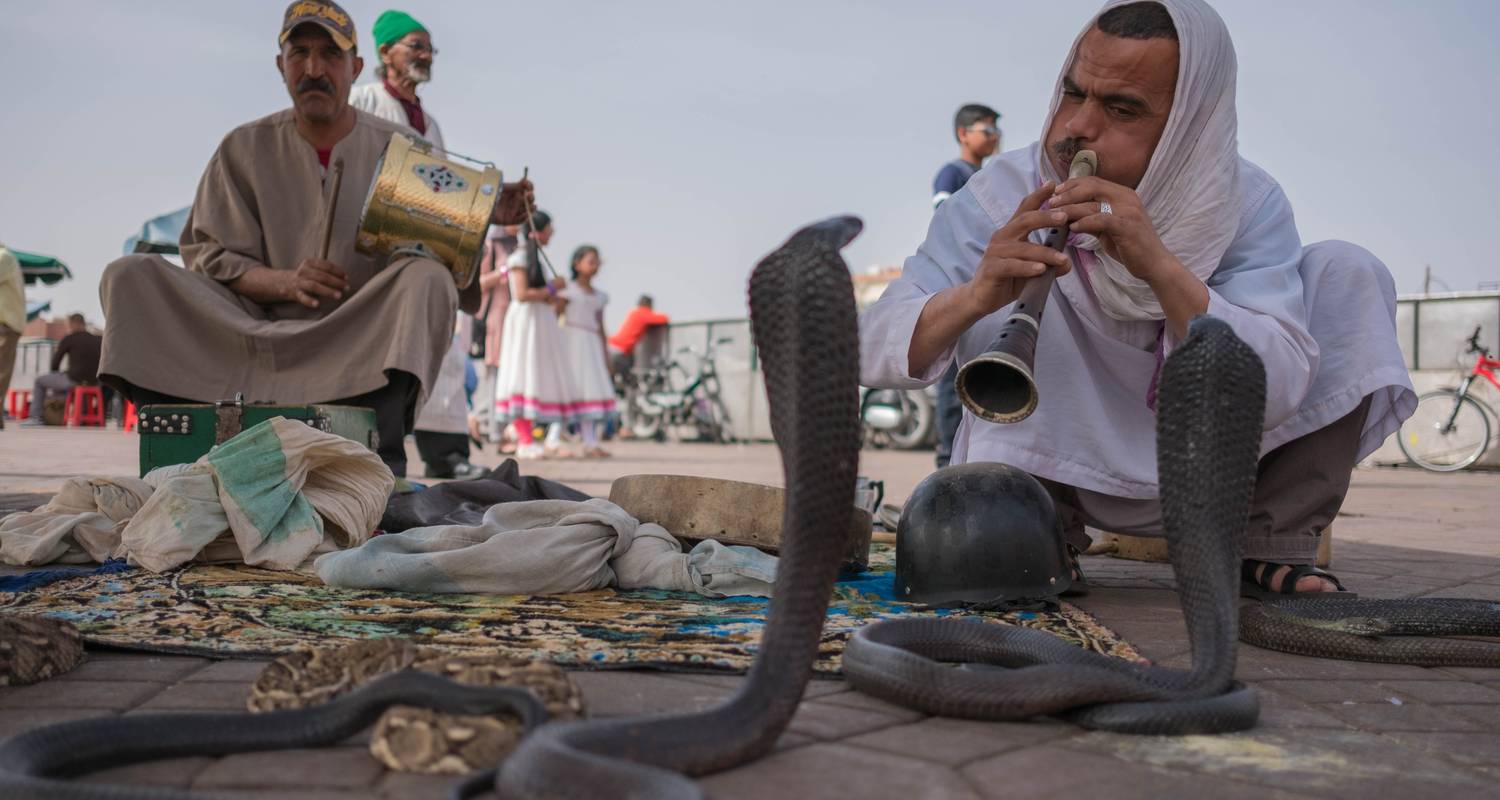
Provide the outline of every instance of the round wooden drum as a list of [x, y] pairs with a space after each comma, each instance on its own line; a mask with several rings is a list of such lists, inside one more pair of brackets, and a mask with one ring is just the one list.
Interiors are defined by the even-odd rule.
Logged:
[[446, 153], [400, 133], [394, 133], [381, 158], [362, 211], [356, 249], [365, 254], [380, 257], [419, 255], [441, 262], [449, 268], [459, 289], [467, 288], [477, 274], [487, 229], [500, 195], [501, 174], [492, 164], [473, 167], [451, 159]]

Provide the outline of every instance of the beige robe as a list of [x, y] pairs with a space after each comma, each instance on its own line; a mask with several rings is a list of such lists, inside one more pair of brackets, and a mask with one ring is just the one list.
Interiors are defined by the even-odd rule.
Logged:
[[458, 296], [449, 270], [435, 261], [403, 257], [387, 265], [353, 249], [362, 209], [383, 149], [398, 126], [358, 111], [354, 129], [333, 148], [330, 163], [342, 158], [345, 164], [328, 259], [346, 269], [351, 289], [341, 302], [326, 300], [315, 310], [293, 302], [262, 306], [231, 291], [226, 284], [257, 266], [293, 270], [302, 259], [317, 256], [329, 191], [314, 147], [298, 134], [290, 108], [239, 127], [227, 135], [205, 170], [180, 244], [186, 271], [155, 255], [129, 255], [108, 265], [99, 289], [107, 321], [100, 371], [103, 379], [117, 386], [122, 380], [160, 393], [206, 402], [242, 395], [249, 402], [313, 403], [353, 397], [385, 386], [387, 370], [403, 370], [422, 381], [421, 402], [433, 384], [450, 340]]

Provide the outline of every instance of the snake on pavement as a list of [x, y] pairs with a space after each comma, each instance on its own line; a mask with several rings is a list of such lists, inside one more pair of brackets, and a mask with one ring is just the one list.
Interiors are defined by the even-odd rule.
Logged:
[[[144, 715], [74, 722], [35, 729], [0, 744], [0, 794], [6, 797], [131, 800], [188, 796], [171, 790], [71, 783], [65, 777], [151, 758], [314, 746], [340, 741], [371, 723], [389, 705], [423, 706], [452, 713], [513, 713], [532, 731], [499, 768], [474, 775], [454, 790], [461, 797], [494, 788], [502, 798], [701, 798], [693, 777], [741, 765], [770, 752], [796, 710], [810, 676], [843, 550], [842, 536], [853, 497], [859, 450], [857, 333], [851, 278], [839, 251], [861, 231], [856, 217], [837, 217], [800, 230], [757, 265], [750, 282], [751, 318], [787, 484], [782, 557], [757, 658], [740, 690], [721, 706], [697, 713], [540, 724], [547, 712], [531, 693], [519, 689], [463, 687], [436, 676], [407, 671], [377, 680], [319, 707], [259, 714]], [[1202, 316], [1163, 366], [1158, 417], [1159, 477], [1163, 522], [1194, 654], [1190, 670], [1136, 664], [1082, 650], [1042, 631], [964, 620], [894, 620], [866, 626], [848, 643], [842, 660], [847, 678], [861, 691], [936, 714], [995, 720], [1057, 715], [1091, 728], [1144, 733], [1204, 733], [1245, 729], [1255, 724], [1259, 707], [1253, 691], [1235, 682], [1239, 549], [1254, 485], [1265, 395], [1265, 373], [1257, 356], [1222, 321]], [[987, 665], [997, 669], [954, 669], [952, 661]]]
[[[1043, 631], [964, 619], [918, 618], [883, 621], [861, 628], [845, 647], [842, 669], [852, 685], [863, 692], [932, 714], [990, 720], [1016, 720], [1042, 715], [1059, 716], [1089, 728], [1148, 734], [1216, 733], [1250, 728], [1259, 717], [1255, 691], [1234, 681], [1240, 547], [1254, 488], [1265, 398], [1265, 370], [1258, 356], [1221, 320], [1204, 316], [1192, 321], [1187, 338], [1167, 358], [1161, 373], [1157, 427], [1158, 469], [1163, 524], [1192, 649], [1192, 667], [1186, 670], [1133, 663], [1077, 648]], [[957, 661], [990, 668], [956, 669], [945, 663]]]
[[0, 797], [66, 800], [150, 800], [193, 796], [173, 790], [70, 782], [66, 779], [107, 767], [161, 758], [317, 746], [337, 742], [370, 725], [389, 705], [418, 706], [454, 714], [511, 713], [531, 732], [499, 769], [476, 774], [454, 789], [461, 797], [492, 787], [503, 797], [631, 797], [658, 800], [702, 797], [699, 788], [688, 777], [730, 768], [769, 753], [799, 705], [820, 644], [823, 623], [844, 552], [844, 537], [853, 501], [861, 435], [858, 413], [858, 349], [852, 278], [839, 252], [863, 227], [856, 217], [837, 217], [802, 229], [758, 264], [749, 282], [752, 327], [768, 391], [773, 434], [780, 446], [788, 492], [783, 512], [782, 557], [757, 658], [743, 687], [721, 707], [695, 714], [636, 717], [538, 726], [547, 712], [531, 692], [517, 689], [465, 687], [433, 675], [407, 670], [371, 682], [320, 706], [255, 714], [154, 714], [69, 722], [31, 730], [0, 744]]
[[1500, 601], [1452, 598], [1371, 599], [1318, 598], [1312, 597], [1245, 606], [1240, 619], [1242, 640], [1261, 647], [1306, 656], [1435, 667], [1500, 667], [1500, 643], [1448, 637], [1500, 636]]

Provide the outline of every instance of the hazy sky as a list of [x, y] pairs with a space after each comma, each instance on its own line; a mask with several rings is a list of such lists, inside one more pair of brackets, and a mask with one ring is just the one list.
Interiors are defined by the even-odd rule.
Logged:
[[[656, 294], [659, 308], [681, 320], [744, 315], [744, 281], [752, 264], [800, 224], [840, 212], [863, 216], [867, 231], [846, 253], [853, 268], [902, 263], [926, 231], [932, 174], [956, 153], [949, 124], [958, 104], [981, 101], [1002, 110], [1006, 150], [1036, 139], [1056, 74], [1074, 35], [1098, 4], [1089, 0], [706, 2], [402, 2], [428, 26], [439, 49], [434, 81], [420, 91], [453, 150], [495, 161], [513, 178], [528, 164], [541, 202], [557, 220], [554, 261], [583, 241], [601, 246], [613, 323], [642, 290]], [[1304, 242], [1337, 237], [1361, 243], [1386, 260], [1402, 293], [1420, 290], [1424, 264], [1453, 291], [1500, 280], [1491, 240], [1500, 224], [1500, 174], [1491, 137], [1500, 127], [1498, 95], [1500, 3], [1484, 0], [1219, 0], [1239, 54], [1240, 152], [1272, 172], [1291, 196]], [[4, 181], [0, 188], [0, 241], [67, 261], [77, 279], [28, 296], [53, 298], [56, 312], [82, 310], [98, 322], [97, 277], [144, 219], [188, 204], [204, 164], [228, 129], [290, 104], [273, 66], [283, 2], [1, 2], [5, 40], [0, 56], [7, 110], [0, 118]], [[364, 44], [383, 3], [347, 1]]]

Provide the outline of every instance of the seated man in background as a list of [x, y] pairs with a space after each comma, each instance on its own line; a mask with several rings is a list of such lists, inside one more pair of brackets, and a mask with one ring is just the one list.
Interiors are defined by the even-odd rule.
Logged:
[[[1322, 530], [1333, 520], [1347, 492], [1351, 470], [1414, 411], [1415, 399], [1396, 339], [1394, 281], [1385, 266], [1369, 252], [1341, 241], [1302, 246], [1287, 197], [1269, 174], [1238, 155], [1235, 99], [1236, 57], [1225, 24], [1203, 0], [1112, 0], [1076, 40], [1055, 88], [1041, 142], [998, 156], [936, 210], [924, 243], [860, 323], [862, 384], [910, 389], [933, 383], [949, 366], [978, 356], [994, 341], [1024, 283], [1051, 267], [1059, 273], [1040, 323], [1034, 368], [1040, 399], [1035, 414], [1012, 424], [987, 423], [966, 410], [955, 443], [952, 462], [994, 461], [1021, 468], [1041, 479], [1057, 504], [1068, 545], [1078, 552], [1090, 544], [1083, 526], [1136, 535], [1160, 535], [1154, 407], [1158, 370], [1195, 315], [1209, 314], [1224, 320], [1262, 358], [1268, 375], [1260, 464], [1241, 566], [1247, 594], [1339, 591], [1333, 574], [1312, 567]], [[1071, 159], [1082, 148], [1097, 152], [1098, 175], [1066, 180]], [[1043, 233], [1066, 222], [1072, 225], [1067, 255], [1041, 244]]]
[[[50, 372], [36, 378], [33, 385], [30, 419], [24, 424], [31, 426], [44, 424], [44, 406], [49, 393], [67, 394], [76, 385], [90, 385], [98, 383], [98, 377], [102, 340], [100, 336], [87, 330], [86, 319], [80, 314], [74, 313], [68, 319], [69, 333], [60, 341], [53, 353], [49, 368]], [[67, 363], [66, 371], [59, 371], [65, 359]]]
[[610, 350], [612, 370], [616, 375], [629, 372], [634, 367], [634, 349], [650, 328], [668, 324], [669, 320], [667, 316], [654, 311], [654, 299], [649, 295], [642, 294], [638, 300], [637, 306], [630, 310], [615, 334], [607, 340]]
[[[185, 271], [154, 255], [127, 256], [109, 265], [99, 287], [107, 322], [100, 378], [139, 405], [162, 402], [211, 402], [243, 394], [245, 401], [285, 404], [334, 403], [372, 408], [376, 413], [380, 456], [398, 478], [406, 472], [405, 437], [413, 428], [414, 413], [432, 387], [449, 344], [456, 310], [478, 310], [478, 286], [472, 284], [461, 299], [448, 268], [425, 257], [400, 257], [384, 262], [355, 251], [361, 209], [385, 146], [402, 127], [357, 110], [347, 103], [351, 85], [364, 63], [357, 53], [355, 26], [347, 13], [327, 0], [297, 0], [285, 12], [276, 61], [294, 106], [235, 129], [224, 138], [202, 177], [181, 242]], [[326, 260], [318, 257], [331, 190], [326, 169], [338, 158], [345, 164]], [[499, 225], [520, 221], [528, 184], [505, 184], [494, 218]]]

